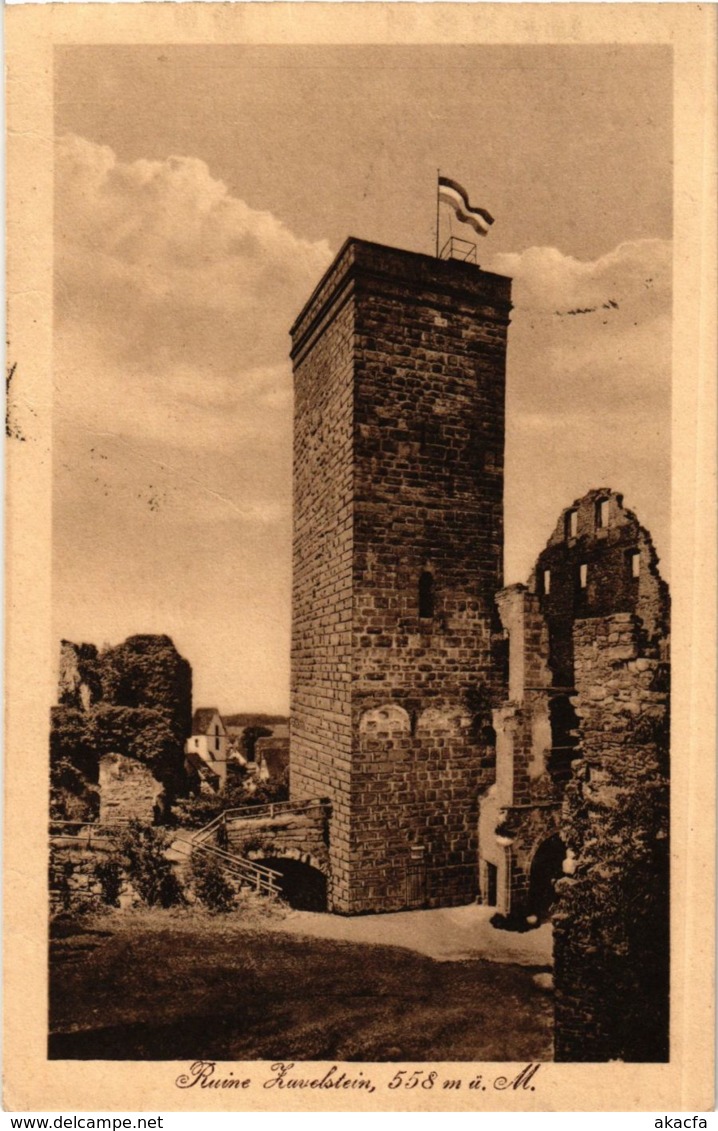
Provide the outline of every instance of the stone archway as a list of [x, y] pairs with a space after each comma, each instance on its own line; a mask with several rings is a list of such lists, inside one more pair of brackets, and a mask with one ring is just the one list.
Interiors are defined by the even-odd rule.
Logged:
[[548, 918], [556, 898], [555, 883], [563, 874], [562, 867], [566, 852], [563, 842], [558, 834], [553, 834], [541, 842], [533, 856], [530, 867], [527, 906], [527, 913], [535, 915], [542, 921]]
[[279, 884], [281, 897], [294, 909], [326, 912], [328, 908], [328, 878], [317, 862], [306, 856], [300, 859], [290, 856], [268, 854], [260, 859], [253, 856], [254, 861], [278, 872], [280, 876]]

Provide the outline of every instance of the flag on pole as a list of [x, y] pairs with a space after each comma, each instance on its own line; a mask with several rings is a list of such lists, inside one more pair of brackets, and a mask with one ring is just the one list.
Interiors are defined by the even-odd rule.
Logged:
[[493, 217], [484, 209], [475, 207], [470, 204], [467, 192], [457, 181], [439, 175], [438, 182], [438, 199], [443, 203], [450, 205], [461, 222], [468, 223], [478, 235], [485, 236], [494, 221]]

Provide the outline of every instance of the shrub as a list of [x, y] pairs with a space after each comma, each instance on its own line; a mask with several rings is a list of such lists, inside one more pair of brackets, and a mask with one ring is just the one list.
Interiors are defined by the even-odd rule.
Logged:
[[81, 770], [76, 766], [71, 758], [58, 757], [51, 762], [50, 797], [50, 815], [52, 820], [75, 821], [91, 821], [96, 819], [99, 811], [99, 792], [95, 786], [89, 783]]
[[213, 796], [202, 795], [177, 800], [172, 807], [171, 814], [173, 823], [182, 828], [192, 828], [196, 829], [204, 827], [217, 817], [227, 806], [224, 796], [220, 793]]
[[192, 854], [191, 861], [191, 868], [194, 890], [197, 897], [206, 907], [215, 912], [228, 912], [234, 907], [236, 894], [234, 888], [228, 879], [218, 859], [210, 854], [195, 849]]
[[120, 851], [129, 878], [138, 895], [149, 906], [161, 906], [166, 908], [185, 902], [181, 886], [166, 855], [166, 850], [171, 840], [171, 835], [161, 829], [132, 821], [121, 838]]
[[205, 826], [227, 809], [249, 807], [288, 800], [288, 770], [280, 781], [263, 783], [243, 769], [236, 768], [229, 774], [224, 791], [210, 796], [202, 795], [176, 801], [172, 809], [172, 816], [174, 823], [181, 827], [198, 828]]
[[252, 805], [258, 805], [283, 802], [289, 800], [289, 770], [287, 766], [280, 779], [264, 782], [259, 782], [254, 791], [245, 804]]
[[95, 865], [94, 874], [102, 889], [102, 900], [106, 905], [119, 907], [119, 898], [123, 881], [123, 872], [121, 860], [114, 856], [110, 856]]
[[491, 916], [489, 921], [491, 926], [497, 929], [522, 933], [535, 929], [540, 925], [536, 917], [531, 916], [530, 919], [523, 915], [512, 911], [508, 916], [498, 912]]

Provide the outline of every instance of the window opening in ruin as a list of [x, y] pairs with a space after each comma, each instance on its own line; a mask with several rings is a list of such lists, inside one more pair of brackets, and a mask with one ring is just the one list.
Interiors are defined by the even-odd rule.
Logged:
[[555, 784], [565, 784], [571, 777], [571, 762], [580, 755], [578, 734], [579, 726], [578, 718], [569, 696], [565, 695], [552, 696], [549, 706], [549, 715], [551, 730], [551, 745], [546, 765], [547, 771]]
[[639, 578], [640, 574], [640, 557], [641, 559], [640, 551], [631, 551], [628, 556], [629, 558], [630, 574], [633, 579]]
[[584, 591], [587, 587], [587, 582], [588, 570], [587, 563], [581, 563], [579, 566], [579, 572], [578, 576], [579, 584], [579, 588]]
[[433, 575], [428, 571], [423, 571], [420, 576], [419, 581], [419, 617], [428, 619], [434, 616], [434, 582]]
[[565, 519], [565, 538], [573, 538], [577, 536], [577, 522], [578, 516], [576, 510], [571, 510], [567, 512]]
[[483, 724], [480, 729], [478, 736], [481, 744], [491, 747], [496, 747], [496, 733], [494, 728], [489, 724]]
[[596, 502], [595, 509], [595, 522], [597, 529], [601, 529], [607, 527], [609, 523], [609, 501], [606, 499], [601, 499]]
[[542, 576], [542, 587], [544, 595], [549, 595], [551, 586], [551, 573], [549, 569], [544, 569]]

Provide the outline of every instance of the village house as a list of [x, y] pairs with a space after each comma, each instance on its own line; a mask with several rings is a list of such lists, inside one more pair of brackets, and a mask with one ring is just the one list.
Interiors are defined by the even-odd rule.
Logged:
[[281, 783], [285, 777], [289, 766], [289, 738], [288, 727], [275, 726], [271, 736], [258, 738], [255, 744], [256, 770], [259, 780], [263, 782]]
[[201, 780], [217, 791], [223, 790], [226, 784], [227, 774], [228, 748], [229, 742], [224, 723], [216, 707], [195, 709], [192, 721], [192, 734], [187, 740], [185, 751], [189, 771], [198, 774]]

